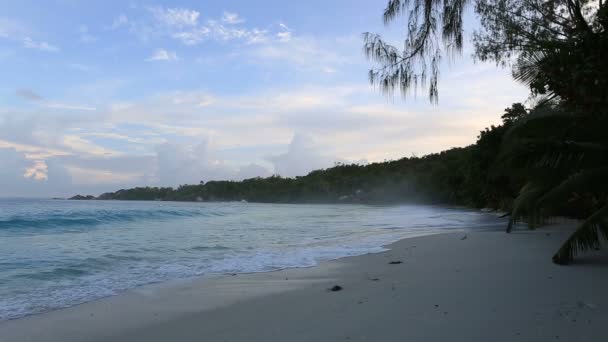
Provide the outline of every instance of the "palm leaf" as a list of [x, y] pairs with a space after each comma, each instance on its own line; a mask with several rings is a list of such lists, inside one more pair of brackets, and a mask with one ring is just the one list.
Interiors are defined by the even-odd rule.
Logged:
[[506, 162], [521, 167], [529, 168], [551, 169], [574, 170], [605, 165], [608, 160], [608, 145], [601, 143], [586, 141], [573, 141], [543, 138], [521, 138], [507, 146], [505, 146], [499, 157], [499, 161]]
[[600, 168], [586, 169], [581, 171], [569, 177], [557, 186], [552, 189], [542, 196], [538, 201], [538, 206], [542, 208], [550, 208], [555, 207], [569, 200], [571, 195], [576, 192], [579, 193], [583, 193], [583, 192], [600, 194], [608, 192], [608, 182], [605, 181], [608, 179], [608, 167], [598, 167]]
[[608, 239], [608, 204], [606, 204], [583, 222], [579, 226], [576, 230], [564, 243], [553, 257], [553, 262], [557, 264], [566, 264], [569, 262], [580, 252], [599, 248], [601, 244], [600, 239], [601, 235], [604, 239]]
[[518, 58], [516, 62], [513, 66], [512, 75], [515, 80], [529, 86], [535, 83], [542, 77], [544, 77], [543, 67], [547, 59], [547, 54], [542, 51], [534, 51], [527, 53], [522, 53]]
[[536, 208], [536, 204], [539, 198], [540, 198], [552, 187], [548, 184], [543, 184], [539, 182], [531, 182], [524, 185], [519, 194], [513, 203], [513, 207], [511, 211], [511, 216], [507, 228], [507, 233], [511, 233], [513, 226], [523, 218], [527, 220], [530, 229], [534, 229], [541, 219], [539, 211]]

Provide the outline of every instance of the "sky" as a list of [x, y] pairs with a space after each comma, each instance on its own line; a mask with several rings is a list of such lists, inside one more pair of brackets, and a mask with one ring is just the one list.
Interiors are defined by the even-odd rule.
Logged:
[[[0, 188], [0, 196], [53, 197], [98, 193], [136, 186], [171, 186], [213, 180], [235, 180], [277, 174], [287, 177], [303, 175], [312, 170], [343, 163], [367, 163], [422, 155], [474, 143], [480, 130], [499, 121], [504, 108], [527, 99], [527, 89], [511, 80], [509, 71], [488, 63], [474, 62], [470, 45], [466, 45], [462, 56], [443, 60], [441, 67], [438, 105], [430, 104], [424, 90], [405, 98], [385, 96], [368, 83], [367, 73], [371, 65], [362, 54], [362, 32], [377, 32], [398, 44], [404, 28], [403, 19], [386, 28], [381, 20], [384, 1], [355, 0], [309, 1], [248, 0], [213, 1], [3, 0], [0, 13]], [[467, 15], [465, 34], [470, 35], [476, 26], [474, 17]]]

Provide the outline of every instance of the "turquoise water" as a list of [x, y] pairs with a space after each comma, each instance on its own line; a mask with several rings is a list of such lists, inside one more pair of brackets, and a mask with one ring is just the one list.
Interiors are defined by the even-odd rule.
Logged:
[[323, 260], [383, 251], [382, 246], [408, 236], [428, 234], [450, 230], [475, 230], [503, 229], [505, 222], [494, 214], [433, 206], [291, 205], [241, 203], [203, 203], [41, 200], [19, 199], [0, 199], [0, 320], [11, 319], [73, 305], [112, 295], [137, 286], [174, 279], [213, 274], [270, 271], [283, 268], [312, 266]]

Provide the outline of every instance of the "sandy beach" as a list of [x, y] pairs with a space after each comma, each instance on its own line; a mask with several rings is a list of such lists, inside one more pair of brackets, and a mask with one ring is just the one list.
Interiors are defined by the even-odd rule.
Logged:
[[[565, 226], [555, 226], [533, 231], [519, 231], [512, 234], [497, 232], [451, 233], [405, 239], [388, 246], [390, 251], [326, 262], [313, 268], [287, 270], [265, 273], [232, 275], [184, 280], [139, 288], [117, 296], [53, 312], [0, 323], [0, 341], [361, 341], [607, 341], [604, 329], [608, 322], [608, 254], [599, 252], [580, 257], [570, 266], [558, 266], [551, 263], [551, 256], [572, 228]], [[328, 291], [335, 285], [342, 287], [340, 291]]]

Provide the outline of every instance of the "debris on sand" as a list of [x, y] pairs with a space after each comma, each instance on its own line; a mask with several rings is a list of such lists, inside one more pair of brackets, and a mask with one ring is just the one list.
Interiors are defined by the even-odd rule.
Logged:
[[392, 261], [390, 262], [388, 263], [390, 264], [402, 264], [402, 261]]
[[328, 290], [333, 292], [340, 291], [343, 289], [342, 287], [338, 285], [334, 285], [334, 286], [328, 289]]

